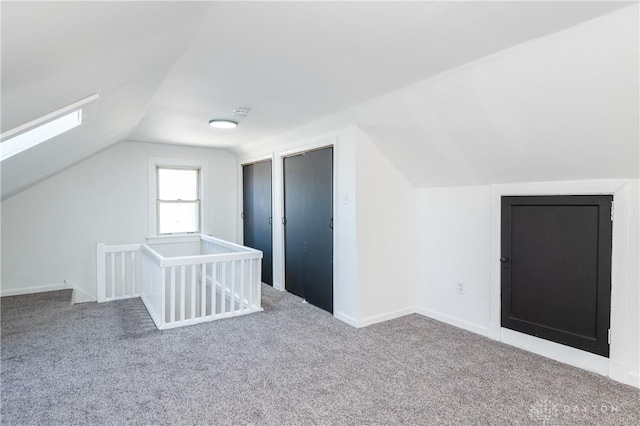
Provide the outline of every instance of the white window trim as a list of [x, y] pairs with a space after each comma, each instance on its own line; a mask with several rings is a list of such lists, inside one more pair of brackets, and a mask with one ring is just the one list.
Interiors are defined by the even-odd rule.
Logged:
[[[208, 211], [208, 199], [206, 189], [206, 185], [208, 173], [208, 162], [202, 160], [178, 158], [150, 158], [148, 162], [148, 210], [149, 220], [148, 239], [181, 236], [192, 236], [199, 233], [205, 233], [205, 218]], [[199, 231], [194, 233], [158, 234], [157, 227], [157, 167], [194, 168], [199, 168], [199, 192], [200, 206]]]

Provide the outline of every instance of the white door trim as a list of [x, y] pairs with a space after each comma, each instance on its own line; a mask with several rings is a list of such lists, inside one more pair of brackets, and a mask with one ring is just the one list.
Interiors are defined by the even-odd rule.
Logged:
[[[490, 298], [491, 302], [489, 330], [489, 338], [515, 345], [559, 361], [606, 375], [619, 382], [630, 383], [631, 377], [629, 354], [633, 353], [624, 339], [628, 328], [626, 310], [631, 265], [629, 255], [632, 237], [630, 227], [631, 180], [601, 180], [597, 181], [580, 181], [492, 185], [491, 232], [491, 259]], [[501, 310], [501, 283], [500, 262], [501, 196], [551, 195], [614, 195], [614, 213], [612, 259], [611, 330], [610, 356], [608, 360], [608, 368], [603, 368], [603, 361], [586, 355], [577, 357], [575, 351], [561, 349], [546, 340], [528, 336], [524, 339], [514, 336], [511, 330], [503, 329], [500, 324]]]

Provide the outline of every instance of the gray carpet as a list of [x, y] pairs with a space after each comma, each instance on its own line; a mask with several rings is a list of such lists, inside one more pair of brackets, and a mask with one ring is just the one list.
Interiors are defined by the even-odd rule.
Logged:
[[264, 286], [262, 299], [265, 312], [167, 331], [157, 331], [139, 298], [102, 304], [70, 305], [71, 291], [64, 291], [2, 298], [1, 424], [149, 424], [270, 425], [293, 424], [379, 425], [402, 424], [576, 424], [640, 425], [640, 390], [510, 347], [416, 314], [357, 330], [293, 296]]

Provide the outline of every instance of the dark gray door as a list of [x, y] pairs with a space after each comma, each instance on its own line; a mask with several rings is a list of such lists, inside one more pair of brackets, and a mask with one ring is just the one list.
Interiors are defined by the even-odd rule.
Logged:
[[502, 197], [501, 259], [502, 265], [502, 326], [511, 329], [608, 357], [609, 353], [608, 334], [610, 315], [612, 227], [611, 218], [612, 196], [532, 196], [528, 197]]
[[262, 268], [262, 281], [273, 286], [272, 259], [272, 165], [271, 160], [267, 160], [243, 166], [243, 223], [244, 245], [263, 251]]
[[285, 283], [286, 290], [306, 299], [309, 303], [333, 313], [333, 148], [325, 148], [285, 158], [284, 163]]

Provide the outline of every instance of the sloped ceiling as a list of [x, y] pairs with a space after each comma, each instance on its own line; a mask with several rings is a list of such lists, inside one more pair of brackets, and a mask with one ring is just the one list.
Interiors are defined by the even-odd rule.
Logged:
[[[296, 2], [144, 2], [72, 2], [22, 3], [2, 2], [2, 128], [3, 132], [93, 93], [100, 93], [98, 113], [94, 121], [30, 150], [2, 162], [2, 199], [9, 197], [32, 184], [120, 140], [132, 140], [228, 148], [236, 153], [300, 126], [344, 110], [383, 151], [415, 185], [480, 183], [493, 178], [465, 171], [463, 162], [421, 173], [417, 158], [433, 154], [433, 146], [464, 159], [464, 145], [445, 146], [448, 140], [424, 129], [428, 114], [445, 114], [452, 127], [459, 127], [460, 119], [471, 120], [468, 126], [474, 133], [483, 129], [473, 125], [473, 108], [456, 116], [457, 105], [445, 102], [449, 90], [452, 101], [466, 95], [452, 81], [419, 96], [437, 96], [440, 100], [427, 106], [433, 110], [418, 111], [424, 104], [416, 103], [402, 113], [370, 105], [401, 88], [446, 76], [446, 71], [629, 6], [619, 2]], [[253, 110], [234, 132], [216, 131], [207, 125], [209, 118], [232, 117], [232, 109], [245, 106]], [[505, 147], [488, 145], [483, 148], [487, 157]], [[406, 109], [408, 104], [387, 99], [388, 105]], [[384, 127], [379, 121], [382, 110], [390, 113]], [[527, 72], [526, 56], [522, 68], [513, 72]], [[492, 111], [509, 112], [509, 107]]]
[[550, 35], [526, 42], [370, 100], [274, 137], [242, 145], [238, 149], [242, 157], [249, 157], [275, 148], [356, 124], [414, 186], [481, 185], [503, 183], [600, 179], [624, 179], [640, 177], [640, 121], [639, 6], [635, 5]]
[[153, 2], [146, 3], [110, 2], [2, 2], [2, 132], [54, 111], [94, 93], [99, 93], [96, 118], [89, 123], [6, 160], [1, 165], [3, 199], [127, 137], [143, 116], [151, 100], [170, 69], [178, 59], [201, 24], [202, 15], [210, 5], [203, 3], [175, 3]]

